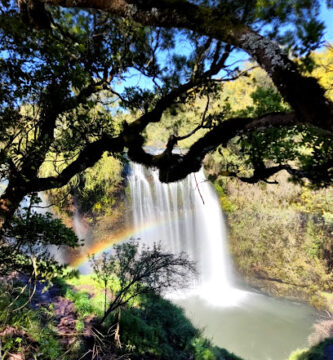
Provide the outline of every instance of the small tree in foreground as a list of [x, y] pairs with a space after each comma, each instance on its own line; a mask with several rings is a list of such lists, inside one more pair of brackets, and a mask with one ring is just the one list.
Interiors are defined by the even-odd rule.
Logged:
[[60, 219], [55, 219], [50, 212], [42, 213], [38, 213], [35, 209], [41, 201], [37, 194], [32, 194], [23, 206], [17, 210], [5, 232], [3, 238], [0, 237], [0, 276], [7, 276], [14, 271], [20, 274], [29, 275], [33, 274], [36, 278], [50, 281], [58, 276], [62, 276], [67, 272], [66, 265], [60, 264], [54, 257], [56, 252], [61, 248], [76, 248], [81, 244], [78, 238], [72, 230], [64, 225]]
[[182, 253], [178, 255], [163, 252], [160, 245], [154, 244], [152, 249], [144, 246], [140, 248], [138, 242], [131, 240], [131, 241], [115, 246], [109, 254], [103, 254], [101, 258], [97, 258], [93, 255], [90, 260], [93, 269], [97, 277], [104, 285], [109, 287], [113, 294], [113, 298], [111, 301], [100, 322], [102, 324], [105, 320], [113, 311], [121, 306], [126, 304], [132, 299], [142, 294], [159, 293], [168, 288], [184, 288], [189, 282], [189, 280], [196, 272], [194, 264]]

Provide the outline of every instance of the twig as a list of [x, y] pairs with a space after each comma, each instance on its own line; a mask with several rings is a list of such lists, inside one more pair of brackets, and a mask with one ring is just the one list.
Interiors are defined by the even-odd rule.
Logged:
[[203, 203], [205, 206], [205, 203], [199, 187], [199, 185], [197, 181], [197, 179], [195, 173], [192, 175], [194, 175], [195, 183], [196, 183], [196, 187]]
[[36, 290], [37, 282], [37, 268], [36, 259], [37, 258], [33, 257], [31, 259], [33, 267], [33, 274], [29, 281], [34, 277], [35, 278], [34, 283], [33, 289], [31, 293], [30, 292], [28, 300], [24, 303], [24, 304], [19, 307], [15, 309], [13, 309], [13, 312], [19, 311], [20, 310], [26, 306], [27, 304], [31, 302], [32, 298], [34, 295]]
[[81, 355], [83, 356], [79, 358], [79, 360], [83, 359], [85, 356], [94, 351], [90, 350], [92, 349], [88, 350], [85, 354]]

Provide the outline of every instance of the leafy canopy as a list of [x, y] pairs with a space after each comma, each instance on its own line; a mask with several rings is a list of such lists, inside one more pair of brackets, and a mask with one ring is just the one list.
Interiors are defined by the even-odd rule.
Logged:
[[[75, 176], [93, 165], [107, 152], [120, 158], [126, 150], [130, 159], [160, 169], [160, 180], [168, 182], [180, 179], [199, 168], [205, 155], [219, 146], [225, 147], [233, 141], [241, 144], [239, 153], [252, 169], [248, 177], [232, 171], [228, 174], [249, 182], [265, 181], [278, 170], [286, 170], [297, 180], [307, 178], [318, 186], [330, 186], [332, 179], [332, 144], [329, 103], [315, 80], [302, 75], [302, 71], [314, 69], [309, 52], [321, 44], [324, 27], [318, 16], [322, 2], [301, 0], [247, 1], [164, 1], [157, 3], [153, 0], [124, 2], [127, 12], [123, 13], [118, 2], [111, 1], [114, 11], [107, 12], [102, 9], [77, 9], [81, 2], [66, 3], [70, 8], [60, 8], [56, 0], [41, 3], [36, 0], [21, 0], [19, 9], [14, 0], [1, 0], [0, 11], [0, 135], [0, 177], [9, 181], [8, 185], [1, 197], [1, 227], [13, 215], [23, 197], [31, 193], [64, 186]], [[232, 57], [238, 48], [243, 49], [267, 71], [274, 85], [253, 89], [253, 107], [238, 113], [228, 101], [215, 106], [223, 95], [227, 82], [247, 76], [250, 69], [237, 69]], [[170, 134], [164, 153], [154, 156], [145, 150], [146, 132], [152, 124], [158, 123], [167, 116], [169, 121]], [[197, 135], [197, 140], [186, 154], [172, 153], [175, 144]], [[196, 107], [195, 120], [188, 123], [189, 131], [181, 126], [188, 110]], [[290, 54], [300, 58], [297, 62], [287, 58], [287, 53], [274, 42], [279, 41]], [[218, 24], [207, 28], [207, 14], [213, 15]], [[170, 23], [170, 10], [174, 12], [175, 25]], [[279, 90], [286, 102], [282, 102], [275, 87]], [[297, 150], [291, 148], [296, 142]]]

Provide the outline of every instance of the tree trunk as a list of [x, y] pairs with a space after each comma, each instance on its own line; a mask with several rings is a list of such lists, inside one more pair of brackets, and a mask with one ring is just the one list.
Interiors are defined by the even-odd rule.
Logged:
[[5, 191], [0, 198], [0, 237], [2, 237], [4, 230], [9, 224], [14, 214], [20, 203], [28, 192], [25, 186], [16, 181], [10, 180], [8, 185]]
[[295, 63], [291, 61], [278, 44], [271, 40], [265, 38], [246, 27], [238, 33], [239, 47], [245, 51], [266, 71], [285, 100], [290, 104], [302, 121], [332, 132], [333, 132], [333, 110], [332, 103], [326, 98], [324, 89], [318, 84], [317, 80], [311, 77], [306, 77], [300, 74]]

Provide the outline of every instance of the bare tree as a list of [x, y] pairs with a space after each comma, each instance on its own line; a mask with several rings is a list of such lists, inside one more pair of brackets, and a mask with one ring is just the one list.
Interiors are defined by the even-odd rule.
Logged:
[[194, 263], [187, 258], [183, 252], [179, 255], [163, 252], [160, 245], [155, 244], [151, 249], [144, 246], [140, 248], [138, 242], [131, 240], [131, 241], [115, 246], [110, 254], [104, 254], [99, 258], [92, 256], [90, 261], [93, 269], [97, 277], [102, 281], [105, 286], [109, 286], [113, 294], [113, 298], [99, 323], [102, 324], [111, 313], [118, 308], [126, 304], [131, 300], [143, 294], [156, 293], [161, 293], [163, 290], [172, 288], [174, 289], [187, 287], [190, 279], [196, 272]]

